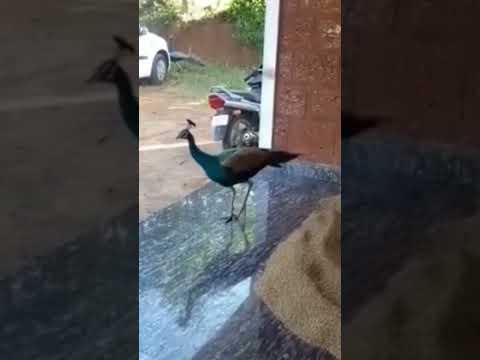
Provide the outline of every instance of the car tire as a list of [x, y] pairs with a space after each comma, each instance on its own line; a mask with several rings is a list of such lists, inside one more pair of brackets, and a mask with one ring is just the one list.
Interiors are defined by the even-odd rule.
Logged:
[[168, 66], [168, 60], [165, 54], [163, 53], [158, 53], [155, 57], [153, 61], [151, 74], [150, 81], [153, 85], [158, 85], [162, 84], [165, 80], [167, 76]]

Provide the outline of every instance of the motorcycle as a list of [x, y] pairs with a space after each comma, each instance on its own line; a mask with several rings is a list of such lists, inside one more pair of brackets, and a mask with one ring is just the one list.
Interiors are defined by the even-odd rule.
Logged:
[[244, 80], [249, 87], [249, 91], [242, 91], [230, 90], [220, 86], [211, 87], [208, 99], [209, 106], [216, 111], [211, 123], [213, 131], [213, 137], [215, 141], [222, 141], [223, 147], [225, 149], [240, 147], [258, 147], [261, 100], [262, 72], [262, 65], [248, 75]]

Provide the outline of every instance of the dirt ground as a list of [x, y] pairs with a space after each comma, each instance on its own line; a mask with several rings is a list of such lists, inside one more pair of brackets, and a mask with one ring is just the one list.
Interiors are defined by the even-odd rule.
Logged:
[[161, 209], [182, 198], [189, 193], [205, 184], [207, 180], [201, 168], [191, 159], [186, 141], [176, 140], [176, 136], [186, 125], [185, 119], [189, 118], [197, 124], [197, 128], [192, 131], [197, 141], [205, 151], [215, 152], [220, 150], [220, 145], [212, 142], [210, 123], [212, 110], [204, 103], [187, 98], [167, 86], [157, 87], [148, 86], [140, 88], [140, 147], [139, 162], [140, 174], [139, 189], [140, 221]]

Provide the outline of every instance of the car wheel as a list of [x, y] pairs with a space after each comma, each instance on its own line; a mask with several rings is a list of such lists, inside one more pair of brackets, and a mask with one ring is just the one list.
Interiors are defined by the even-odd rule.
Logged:
[[163, 83], [166, 78], [168, 69], [168, 61], [166, 55], [162, 53], [158, 53], [155, 57], [153, 63], [151, 75], [150, 79], [152, 84], [157, 85]]

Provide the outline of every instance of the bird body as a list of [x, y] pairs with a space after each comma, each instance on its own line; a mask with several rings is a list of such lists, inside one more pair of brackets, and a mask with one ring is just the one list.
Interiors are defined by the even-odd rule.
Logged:
[[245, 183], [263, 169], [268, 166], [279, 167], [284, 163], [297, 157], [299, 155], [280, 151], [271, 151], [266, 149], [256, 148], [241, 148], [229, 149], [217, 155], [208, 154], [199, 149], [195, 142], [193, 135], [191, 133], [188, 139], [190, 152], [195, 161], [202, 167], [208, 177], [213, 181], [225, 187], [230, 187], [241, 183]]
[[227, 221], [228, 222], [238, 218], [234, 213], [235, 185], [243, 183], [248, 183], [248, 190], [241, 209], [239, 215], [245, 210], [245, 206], [251, 189], [253, 185], [250, 179], [267, 166], [278, 167], [285, 163], [298, 157], [300, 155], [281, 151], [274, 151], [258, 148], [240, 148], [228, 149], [217, 155], [209, 154], [203, 151], [196, 145], [194, 137], [189, 130], [191, 127], [195, 126], [193, 122], [188, 121], [188, 127], [180, 132], [176, 139], [186, 139], [189, 144], [189, 148], [191, 155], [196, 162], [201, 166], [208, 178], [222, 186], [231, 188], [233, 193], [231, 214]]
[[[190, 153], [195, 160], [203, 169], [208, 177], [213, 181], [223, 186], [227, 187], [246, 182], [264, 168], [268, 166], [279, 167], [283, 164], [298, 157], [298, 154], [294, 154], [282, 151], [275, 151], [259, 148], [238, 148], [228, 149], [217, 155], [211, 155], [204, 152], [195, 144], [195, 140], [192, 134], [187, 130], [183, 138], [187, 139], [189, 143]], [[342, 114], [344, 138], [351, 138], [376, 126], [379, 120], [368, 118], [360, 118], [349, 113]], [[195, 126], [193, 122], [188, 121], [190, 127]]]
[[[245, 206], [252, 186], [253, 185], [250, 179], [267, 166], [276, 167], [280, 167], [285, 163], [298, 157], [300, 155], [282, 151], [275, 151], [259, 148], [235, 148], [226, 150], [217, 155], [212, 155], [203, 151], [196, 145], [194, 137], [189, 130], [196, 126], [194, 122], [187, 119], [187, 128], [181, 131], [176, 139], [184, 139], [188, 141], [190, 153], [193, 158], [204, 170], [208, 178], [222, 186], [231, 188], [233, 193], [231, 210], [231, 214], [227, 221], [228, 222], [239, 218], [234, 213], [234, 202], [236, 194], [234, 186], [243, 183], [248, 183], [248, 190], [241, 209], [239, 215], [245, 210]], [[365, 118], [342, 111], [342, 140], [348, 140], [378, 125], [380, 119], [372, 118]]]

